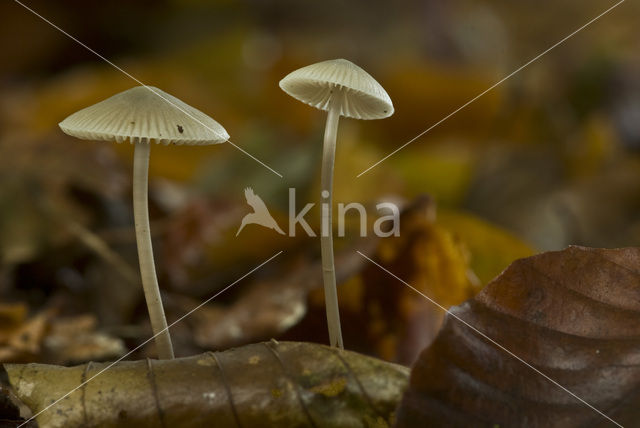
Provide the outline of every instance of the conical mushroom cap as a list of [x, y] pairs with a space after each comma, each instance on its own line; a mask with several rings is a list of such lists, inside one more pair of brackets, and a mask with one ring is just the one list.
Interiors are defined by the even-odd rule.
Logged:
[[217, 122], [205, 114], [161, 90], [154, 87], [138, 86], [117, 94], [103, 101], [72, 114], [58, 125], [67, 134], [81, 139], [123, 142], [128, 139], [131, 143], [152, 142], [167, 144], [205, 145], [221, 143], [228, 140], [229, 136], [225, 129]]
[[381, 85], [370, 75], [360, 67], [345, 59], [335, 59], [321, 62], [304, 67], [292, 72], [283, 78], [279, 84], [284, 91], [293, 97], [316, 108], [327, 111], [329, 107], [329, 101], [334, 89], [343, 89], [343, 99], [341, 109], [341, 115], [358, 119], [380, 119], [393, 115], [394, 109], [390, 97]]

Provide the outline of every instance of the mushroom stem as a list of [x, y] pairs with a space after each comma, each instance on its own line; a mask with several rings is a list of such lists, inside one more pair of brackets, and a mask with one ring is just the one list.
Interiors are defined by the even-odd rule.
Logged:
[[337, 88], [334, 88], [329, 107], [324, 137], [322, 170], [321, 175], [321, 184], [323, 200], [328, 206], [328, 210], [323, 213], [322, 225], [327, 225], [327, 231], [321, 229], [321, 252], [326, 311], [330, 342], [330, 346], [344, 349], [341, 331], [336, 283], [333, 248], [332, 205], [333, 176], [337, 131], [341, 110], [342, 97]]
[[164, 312], [156, 275], [150, 232], [148, 209], [148, 171], [150, 148], [150, 142], [134, 143], [133, 202], [136, 237], [141, 275], [144, 292], [159, 359], [173, 359], [174, 355], [171, 341]]

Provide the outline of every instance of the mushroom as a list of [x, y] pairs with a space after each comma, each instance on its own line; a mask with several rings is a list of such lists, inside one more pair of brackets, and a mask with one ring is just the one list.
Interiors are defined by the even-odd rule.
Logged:
[[325, 300], [329, 334], [331, 346], [343, 348], [337, 296], [332, 237], [332, 186], [337, 130], [340, 116], [362, 119], [378, 119], [385, 118], [393, 114], [394, 110], [391, 100], [384, 88], [372, 77], [360, 67], [345, 59], [335, 59], [321, 62], [301, 68], [290, 73], [280, 81], [279, 85], [286, 93], [297, 99], [314, 107], [328, 112], [324, 137], [321, 183], [323, 201], [330, 207], [323, 215], [323, 224], [329, 225], [327, 233], [321, 232], [321, 251]]
[[98, 140], [122, 142], [128, 139], [134, 146], [133, 189], [133, 203], [136, 237], [142, 283], [158, 354], [159, 359], [172, 359], [174, 354], [161, 299], [154, 263], [148, 213], [148, 170], [151, 141], [164, 144], [206, 145], [225, 142], [229, 137], [225, 129], [217, 122], [203, 113], [178, 99], [156, 88], [148, 86], [138, 86], [117, 94], [103, 101], [72, 114], [59, 124], [62, 131], [69, 135], [86, 140]]

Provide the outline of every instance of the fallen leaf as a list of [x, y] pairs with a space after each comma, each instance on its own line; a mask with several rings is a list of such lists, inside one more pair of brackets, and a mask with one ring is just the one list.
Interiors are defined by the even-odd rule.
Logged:
[[30, 318], [26, 318], [26, 308], [21, 304], [4, 305], [2, 317], [8, 322], [4, 324], [0, 336], [0, 361], [33, 361], [40, 352], [43, 338], [48, 332], [50, 319], [52, 315], [52, 311], [43, 311]]
[[89, 361], [99, 361], [118, 357], [124, 354], [126, 350], [123, 341], [96, 330], [97, 320], [93, 315], [81, 315], [73, 317], [53, 319], [51, 323], [51, 330], [44, 340], [44, 351], [47, 355], [46, 361], [58, 364], [79, 363]]
[[436, 223], [450, 231], [456, 240], [461, 241], [468, 250], [470, 257], [470, 266], [482, 284], [486, 284], [502, 272], [511, 263], [517, 259], [533, 255], [535, 251], [531, 246], [508, 231], [471, 214], [456, 211], [439, 209]]
[[621, 425], [640, 427], [640, 339], [640, 247], [609, 250], [573, 246], [561, 251], [544, 253], [515, 262], [473, 299], [452, 309], [436, 339], [421, 355], [412, 370], [410, 385], [399, 408], [398, 427], [433, 426], [465, 427], [470, 426], [582, 427], [611, 426], [611, 422], [560, 387], [542, 376], [453, 317], [460, 318]]
[[22, 303], [7, 304], [0, 304], [0, 344], [6, 344], [15, 333], [15, 332], [23, 323], [27, 316], [27, 306]]
[[[196, 344], [205, 349], [222, 349], [262, 340], [272, 337], [278, 337], [298, 323], [306, 315], [308, 295], [311, 291], [322, 287], [321, 264], [319, 260], [308, 261], [306, 257], [302, 257], [286, 274], [257, 281], [247, 287], [247, 291], [239, 295], [232, 304], [226, 305], [214, 303], [206, 305], [193, 314], [187, 322], [192, 328]], [[336, 273], [338, 283], [342, 283], [363, 271], [364, 260], [351, 247], [336, 253]], [[366, 254], [371, 254], [377, 242], [375, 238], [360, 241], [358, 248]], [[188, 311], [197, 305], [197, 300], [181, 299], [182, 312]]]
[[30, 317], [27, 316], [26, 305], [21, 303], [0, 305], [0, 362], [27, 362], [34, 361], [61, 364], [66, 363], [80, 363], [88, 361], [103, 360], [120, 356], [126, 352], [124, 344], [121, 340], [96, 330], [97, 322], [95, 316], [89, 314], [70, 317], [56, 317], [58, 309], [46, 309]]

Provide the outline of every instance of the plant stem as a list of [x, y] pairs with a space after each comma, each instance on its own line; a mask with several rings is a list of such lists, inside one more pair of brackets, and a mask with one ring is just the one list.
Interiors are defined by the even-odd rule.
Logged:
[[154, 261], [150, 231], [148, 209], [148, 171], [150, 148], [151, 143], [135, 143], [134, 156], [133, 187], [133, 200], [135, 227], [140, 269], [143, 287], [159, 359], [173, 359], [174, 355], [171, 341], [164, 312], [156, 275]]
[[332, 199], [333, 177], [337, 132], [340, 115], [342, 95], [336, 87], [330, 101], [324, 137], [322, 169], [321, 174], [321, 187], [323, 192], [328, 192], [328, 197], [322, 200], [328, 204], [328, 211], [322, 215], [327, 217], [322, 219], [322, 224], [327, 226], [328, 231], [321, 230], [321, 252], [326, 311], [330, 342], [330, 346], [344, 349], [341, 331], [335, 272], [333, 248], [332, 209]]

